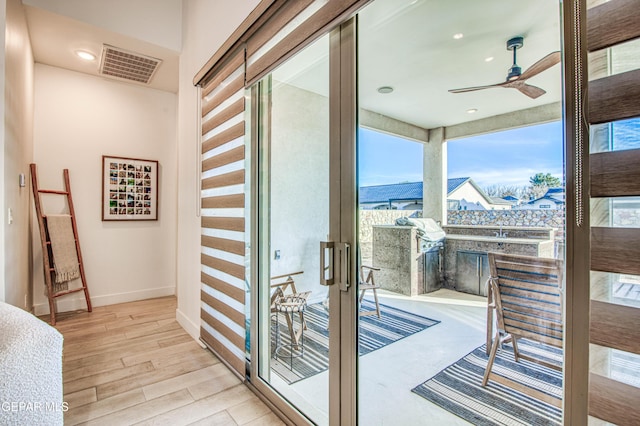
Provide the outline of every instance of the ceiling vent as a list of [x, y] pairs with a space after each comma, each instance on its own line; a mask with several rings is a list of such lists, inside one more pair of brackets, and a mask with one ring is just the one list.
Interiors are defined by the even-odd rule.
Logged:
[[104, 43], [103, 47], [99, 73], [103, 75], [116, 78], [145, 84], [149, 84], [162, 60], [132, 52], [116, 47]]

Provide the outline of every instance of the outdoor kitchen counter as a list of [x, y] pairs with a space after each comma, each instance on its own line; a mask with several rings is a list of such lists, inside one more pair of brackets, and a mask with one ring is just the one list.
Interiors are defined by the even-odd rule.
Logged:
[[[477, 235], [447, 234], [445, 240], [444, 273], [445, 286], [452, 289], [461, 289], [467, 287], [464, 282], [458, 282], [458, 275], [462, 273], [457, 264], [458, 259], [465, 258], [466, 254], [484, 256], [486, 261], [486, 253], [491, 252], [496, 252], [550, 258], [554, 258], [555, 241], [553, 239], [517, 238], [503, 237], [499, 237], [488, 235]], [[481, 277], [480, 281], [486, 278]], [[487, 273], [486, 269], [483, 273]]]

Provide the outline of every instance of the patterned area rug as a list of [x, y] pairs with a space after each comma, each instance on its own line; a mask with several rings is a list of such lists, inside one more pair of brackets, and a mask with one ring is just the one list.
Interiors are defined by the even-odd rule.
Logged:
[[[562, 420], [561, 409], [491, 380], [485, 388], [481, 384], [488, 358], [483, 345], [430, 379], [413, 389], [412, 391], [439, 406], [476, 425], [560, 425]], [[511, 345], [505, 345], [497, 354], [492, 372], [496, 374], [510, 379], [524, 386], [532, 388], [558, 399], [562, 399], [562, 372], [558, 371], [521, 359], [516, 364]], [[521, 339], [517, 341], [519, 350], [523, 353], [528, 353], [555, 363], [560, 364], [562, 357], [561, 350]]]
[[[280, 343], [283, 347], [278, 351], [280, 356], [276, 358], [272, 352], [271, 368], [286, 381], [291, 384], [324, 371], [328, 369], [328, 314], [320, 302], [308, 306], [304, 316], [308, 327], [304, 334], [304, 355], [293, 358], [289, 357], [290, 353], [287, 346], [290, 342], [287, 326], [283, 315], [279, 315]], [[359, 326], [359, 354], [364, 355], [411, 335], [426, 329], [441, 322], [381, 304], [381, 319], [375, 315], [360, 317]], [[365, 299], [360, 309], [369, 310], [375, 309], [374, 303]], [[272, 343], [275, 342], [275, 327], [272, 327]], [[295, 328], [298, 328], [298, 319], [295, 315]], [[276, 344], [272, 344], [273, 351]]]

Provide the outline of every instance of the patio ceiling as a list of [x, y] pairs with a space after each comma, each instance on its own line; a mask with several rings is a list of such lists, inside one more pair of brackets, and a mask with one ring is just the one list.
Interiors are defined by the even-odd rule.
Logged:
[[[518, 63], [523, 71], [549, 53], [560, 49], [559, 1], [555, 0], [455, 0], [375, 0], [360, 13], [359, 54], [359, 79], [360, 107], [427, 129], [457, 124], [554, 103], [561, 101], [561, 66], [557, 65], [530, 79], [528, 83], [545, 89], [547, 93], [534, 100], [513, 89], [496, 88], [459, 94], [448, 93], [448, 89], [499, 83], [504, 81], [512, 62], [512, 53], [506, 49], [506, 41], [515, 36], [524, 36], [524, 47], [518, 50]], [[326, 39], [300, 54], [308, 58], [305, 69], [283, 66], [275, 72], [275, 79], [327, 96], [328, 44]], [[390, 86], [395, 90], [389, 94], [377, 93], [380, 86]], [[454, 34], [463, 34], [462, 38], [454, 39]], [[477, 109], [474, 114], [467, 113], [471, 109]]]

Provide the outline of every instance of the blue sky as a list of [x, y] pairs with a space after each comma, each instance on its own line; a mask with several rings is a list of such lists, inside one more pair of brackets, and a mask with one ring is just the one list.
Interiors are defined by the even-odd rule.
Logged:
[[[529, 184], [529, 178], [539, 172], [552, 174], [562, 180], [563, 168], [563, 158], [562, 125], [560, 121], [548, 124], [533, 126], [458, 140], [448, 141], [448, 178], [463, 177], [470, 177], [483, 188], [492, 185], [522, 186]], [[359, 172], [360, 186], [386, 184], [422, 180], [422, 144], [366, 129], [360, 129], [359, 150]]]

